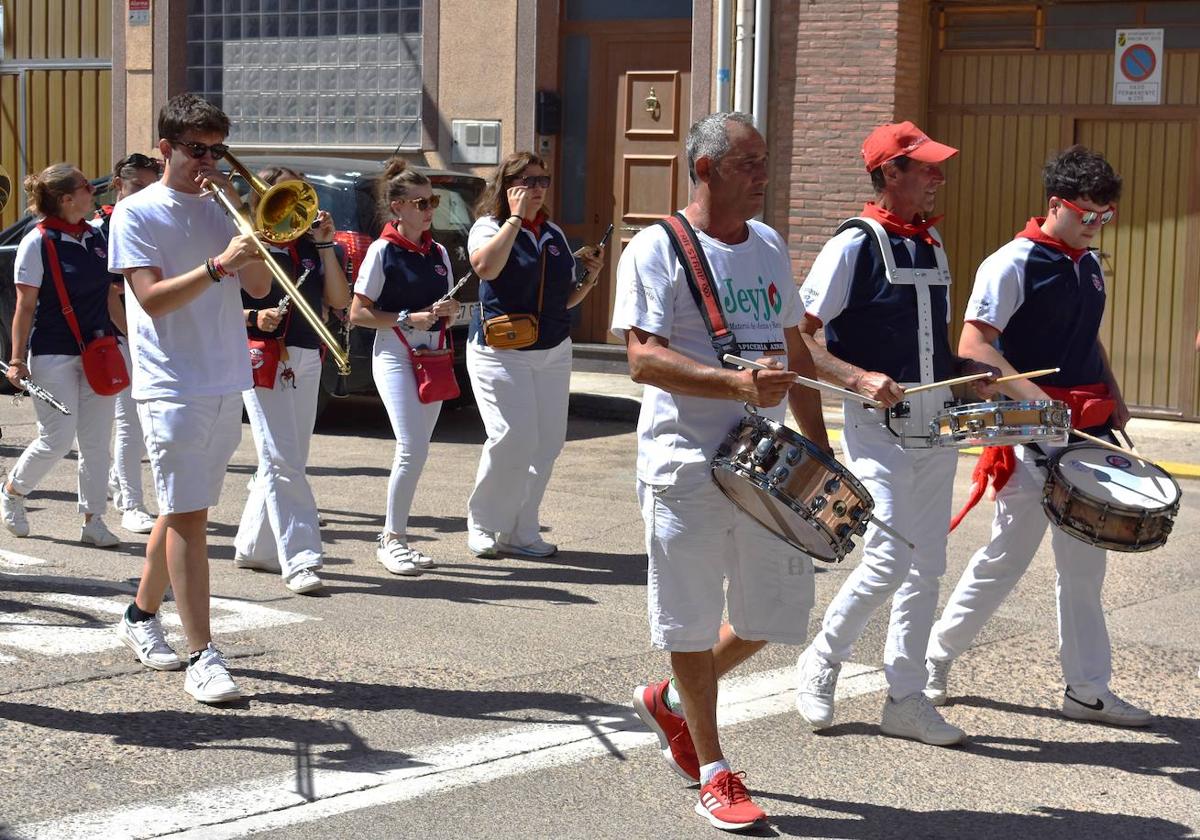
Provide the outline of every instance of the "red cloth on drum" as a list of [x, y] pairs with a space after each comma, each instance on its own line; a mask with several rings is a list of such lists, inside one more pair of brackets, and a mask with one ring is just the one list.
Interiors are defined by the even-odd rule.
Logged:
[[900, 217], [881, 207], [874, 202], [867, 202], [860, 215], [864, 218], [874, 220], [891, 233], [908, 238], [915, 238], [927, 244], [938, 247], [942, 244], [928, 233], [928, 229], [941, 220], [944, 216], [939, 216], [914, 224], [905, 221]]
[[1072, 426], [1078, 429], [1086, 429], [1101, 426], [1109, 419], [1116, 407], [1116, 401], [1111, 398], [1108, 386], [1104, 383], [1068, 387], [1038, 386], [1053, 399], [1065, 402], [1071, 410]]
[[1005, 486], [1015, 471], [1017, 463], [1014, 447], [1010, 446], [991, 446], [985, 447], [972, 473], [972, 485], [969, 497], [963, 507], [951, 520], [949, 531], [953, 531], [967, 514], [982, 498], [989, 485], [997, 492]]

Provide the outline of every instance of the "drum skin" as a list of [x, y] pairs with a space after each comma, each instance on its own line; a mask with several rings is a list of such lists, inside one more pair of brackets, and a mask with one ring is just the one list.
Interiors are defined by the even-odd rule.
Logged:
[[1039, 442], [1062, 444], [1066, 442], [1071, 425], [1069, 409], [1064, 402], [1055, 400], [1001, 401], [972, 403], [955, 406], [940, 412], [931, 425], [932, 438], [940, 445], [954, 447], [1015, 445]]
[[784, 541], [815, 558], [836, 563], [853, 549], [852, 536], [864, 533], [875, 504], [867, 489], [845, 468], [804, 437], [782, 425], [757, 415], [744, 418], [730, 433], [717, 452], [711, 466], [714, 481], [729, 499]]
[[1173, 502], [1147, 507], [1123, 504], [1111, 498], [1103, 498], [1071, 481], [1072, 470], [1065, 467], [1073, 456], [1083, 450], [1103, 450], [1093, 445], [1084, 444], [1063, 449], [1054, 454], [1047, 463], [1048, 478], [1043, 490], [1042, 506], [1049, 519], [1067, 534], [1089, 544], [1118, 552], [1146, 552], [1157, 548], [1166, 543], [1179, 509], [1181, 493], [1176, 482], [1165, 470], [1146, 464], [1174, 487], [1175, 495]]

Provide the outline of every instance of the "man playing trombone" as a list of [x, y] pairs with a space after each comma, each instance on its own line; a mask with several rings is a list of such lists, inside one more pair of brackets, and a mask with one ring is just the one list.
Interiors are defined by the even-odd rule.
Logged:
[[262, 299], [272, 283], [255, 236], [241, 233], [212, 195], [219, 189], [237, 205], [241, 200], [215, 164], [227, 153], [228, 117], [214, 106], [191, 94], [173, 97], [158, 114], [159, 151], [166, 164], [162, 180], [117, 204], [111, 223], [110, 269], [126, 277], [129, 334], [133, 364], [132, 386], [152, 468], [160, 515], [147, 543], [146, 559], [136, 598], [117, 627], [118, 635], [148, 668], [174, 670], [182, 663], [166, 641], [157, 614], [168, 583], [172, 586], [189, 650], [185, 690], [200, 703], [224, 702], [242, 696], [211, 638], [206, 530], [209, 508], [217, 503], [226, 467], [240, 440], [241, 392], [252, 387], [240, 290]]

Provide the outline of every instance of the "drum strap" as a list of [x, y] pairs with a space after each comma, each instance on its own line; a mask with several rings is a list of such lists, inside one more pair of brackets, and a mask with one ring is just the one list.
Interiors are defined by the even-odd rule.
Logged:
[[739, 366], [724, 361], [725, 354], [740, 355], [740, 347], [733, 332], [728, 328], [716, 294], [712, 271], [694, 230], [682, 212], [677, 212], [657, 223], [665, 231], [680, 262], [692, 296], [700, 312], [718, 359], [724, 367], [735, 368]]

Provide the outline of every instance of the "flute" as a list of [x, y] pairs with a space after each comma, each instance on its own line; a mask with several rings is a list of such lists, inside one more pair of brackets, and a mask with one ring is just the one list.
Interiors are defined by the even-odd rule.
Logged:
[[[49, 391], [36, 383], [27, 376], [19, 380], [21, 385], [30, 395], [42, 400], [68, 417], [71, 413], [68, 407], [58, 399]], [[6, 362], [0, 361], [0, 372], [7, 374], [10, 366]]]

